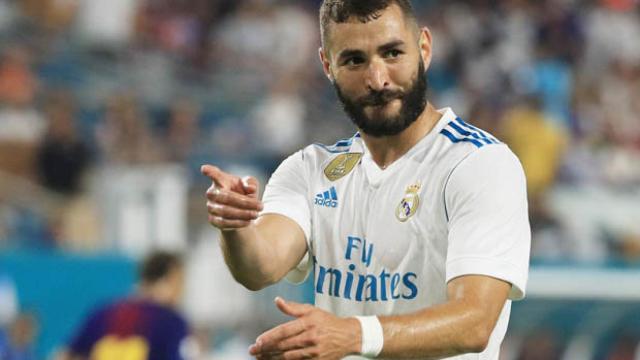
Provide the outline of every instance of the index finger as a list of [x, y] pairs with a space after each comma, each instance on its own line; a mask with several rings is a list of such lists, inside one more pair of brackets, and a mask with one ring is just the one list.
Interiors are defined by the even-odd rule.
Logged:
[[216, 186], [224, 186], [224, 182], [232, 176], [224, 172], [219, 168], [215, 166], [209, 165], [202, 165], [201, 168], [201, 173], [210, 178], [214, 182]]
[[263, 352], [269, 352], [278, 350], [278, 345], [281, 341], [293, 336], [297, 335], [305, 331], [305, 327], [303, 323], [300, 319], [297, 319], [278, 326], [260, 335], [256, 340], [256, 346], [252, 348], [252, 355], [256, 355]]

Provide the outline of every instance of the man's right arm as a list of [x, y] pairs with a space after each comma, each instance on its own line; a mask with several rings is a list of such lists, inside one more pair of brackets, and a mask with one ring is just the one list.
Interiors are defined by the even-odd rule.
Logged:
[[276, 214], [266, 214], [257, 219], [251, 226], [241, 229], [222, 232], [222, 246], [226, 262], [236, 280], [251, 290], [259, 290], [265, 287], [278, 282], [297, 265], [299, 264], [307, 251], [304, 233], [296, 223], [287, 217]]
[[201, 172], [214, 182], [207, 192], [207, 207], [210, 223], [222, 231], [222, 247], [227, 265], [235, 279], [250, 290], [259, 290], [279, 281], [301, 261], [307, 250], [305, 233], [295, 221], [283, 215], [275, 214], [266, 214], [259, 216], [264, 207], [258, 196], [258, 181], [252, 177], [241, 178], [224, 172], [214, 166], [204, 165]]

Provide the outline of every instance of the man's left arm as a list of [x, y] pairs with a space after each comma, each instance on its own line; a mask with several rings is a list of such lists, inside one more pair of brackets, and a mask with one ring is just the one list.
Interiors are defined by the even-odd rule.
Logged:
[[[378, 317], [383, 329], [384, 343], [380, 358], [437, 358], [467, 353], [483, 351], [486, 347], [490, 337], [506, 301], [511, 287], [509, 283], [487, 276], [467, 275], [451, 280], [447, 287], [448, 298], [447, 302], [409, 314]], [[261, 335], [250, 349], [251, 354], [261, 359], [298, 359], [309, 358], [340, 359], [348, 355], [356, 355], [360, 353], [362, 345], [362, 332], [360, 322], [354, 318], [340, 318], [313, 306], [276, 299], [276, 304], [281, 311], [296, 318]]]
[[484, 351], [488, 344], [491, 335], [504, 306], [511, 288], [510, 284], [501, 280], [487, 276], [475, 275], [465, 275], [450, 281], [447, 287], [448, 301], [443, 304], [427, 308], [418, 313], [380, 318], [384, 331], [385, 343], [380, 357], [401, 358], [447, 357], [467, 353], [476, 353]]

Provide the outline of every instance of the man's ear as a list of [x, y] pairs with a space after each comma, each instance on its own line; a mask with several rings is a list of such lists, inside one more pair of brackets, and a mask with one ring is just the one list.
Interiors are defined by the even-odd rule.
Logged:
[[322, 64], [324, 73], [331, 82], [333, 82], [333, 77], [331, 73], [331, 67], [330, 62], [327, 55], [322, 47], [320, 47], [319, 50], [319, 54], [320, 60]]
[[427, 69], [429, 68], [432, 58], [432, 36], [430, 30], [425, 26], [420, 30], [419, 41], [419, 50], [422, 56], [424, 64], [424, 68]]

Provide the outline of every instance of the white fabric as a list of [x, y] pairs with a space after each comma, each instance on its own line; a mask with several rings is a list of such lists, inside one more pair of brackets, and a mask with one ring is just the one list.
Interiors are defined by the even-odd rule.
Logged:
[[383, 348], [384, 342], [384, 336], [381, 324], [377, 316], [356, 316], [355, 318], [360, 322], [361, 330], [361, 350], [360, 354], [368, 358], [375, 358], [379, 355]]
[[[382, 171], [375, 163], [359, 135], [330, 147], [312, 145], [288, 158], [273, 175], [266, 188], [264, 197], [265, 213], [283, 214], [298, 223], [306, 235], [311, 260], [291, 272], [299, 280], [314, 267], [315, 305], [339, 316], [385, 315], [411, 313], [446, 301], [447, 283], [455, 277], [478, 273], [512, 283], [510, 301], [524, 298], [527, 278], [530, 242], [525, 179], [521, 165], [506, 145], [492, 141], [487, 133], [459, 123], [451, 109], [444, 109], [442, 118], [431, 132], [402, 157]], [[507, 327], [511, 303], [507, 301], [485, 351], [479, 354], [461, 355], [454, 359], [498, 359], [499, 349]], [[344, 152], [363, 153], [362, 159], [349, 174], [332, 182], [323, 173], [329, 163]], [[419, 204], [415, 214], [402, 223], [396, 214], [409, 186], [418, 183]], [[337, 198], [336, 202], [315, 202], [316, 197], [327, 197], [333, 187]], [[444, 132], [454, 136], [452, 141]]]

